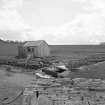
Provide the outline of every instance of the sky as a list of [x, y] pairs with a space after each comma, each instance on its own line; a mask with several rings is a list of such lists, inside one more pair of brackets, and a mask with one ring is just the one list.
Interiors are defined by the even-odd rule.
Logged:
[[105, 42], [105, 0], [0, 0], [0, 38], [4, 39], [5, 40], [24, 40], [22, 41], [29, 40], [45, 40], [50, 44], [97, 44], [101, 42]]

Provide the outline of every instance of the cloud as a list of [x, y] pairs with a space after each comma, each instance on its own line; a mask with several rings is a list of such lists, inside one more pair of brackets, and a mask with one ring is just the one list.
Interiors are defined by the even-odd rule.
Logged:
[[0, 9], [0, 37], [3, 37], [5, 39], [17, 40], [22, 39], [22, 40], [27, 39], [27, 36], [24, 34], [25, 32], [29, 27], [29, 26], [25, 24], [21, 16], [18, 11], [19, 8], [21, 8], [23, 0], [2, 0], [2, 5]]
[[[74, 6], [68, 9], [75, 9], [75, 13], [73, 18], [71, 18], [68, 22], [61, 26], [57, 28], [53, 27], [41, 27], [40, 25], [40, 29], [35, 28], [37, 29], [36, 30], [25, 23], [21, 15], [18, 11], [22, 6], [23, 4], [23, 0], [1, 0], [0, 3], [0, 37], [3, 37], [4, 39], [29, 40], [38, 40], [43, 39], [47, 41], [48, 41], [49, 44], [96, 44], [102, 41], [105, 41], [105, 1], [103, 0], [70, 0], [72, 1], [67, 0], [65, 2], [67, 1], [67, 4], [71, 3], [71, 1], [75, 3], [72, 4], [81, 5], [79, 6]], [[81, 9], [78, 8], [81, 7]], [[72, 12], [73, 14], [73, 11]]]
[[103, 0], [75, 0], [75, 2], [79, 2], [83, 3], [84, 12], [78, 15], [76, 15], [76, 17], [72, 20], [64, 25], [58, 29], [58, 30], [55, 34], [56, 38], [55, 36], [56, 42], [58, 42], [62, 44], [65, 42], [65, 44], [96, 44], [102, 41], [105, 41], [105, 13], [104, 15], [105, 9], [105, 1]]
[[3, 0], [3, 4], [4, 4], [2, 8], [9, 9], [17, 9], [22, 6], [23, 2], [23, 0]]
[[71, 1], [77, 4], [81, 5], [81, 11], [79, 13], [75, 11], [75, 17], [68, 22], [63, 25], [57, 29], [58, 28], [50, 27], [51, 28], [46, 27], [42, 29], [40, 28], [39, 30], [35, 31], [29, 31], [27, 37], [30, 40], [35, 40], [42, 39], [46, 40], [49, 44], [96, 44], [102, 41], [102, 42], [105, 41], [105, 1], [103, 0], [73, 0]]

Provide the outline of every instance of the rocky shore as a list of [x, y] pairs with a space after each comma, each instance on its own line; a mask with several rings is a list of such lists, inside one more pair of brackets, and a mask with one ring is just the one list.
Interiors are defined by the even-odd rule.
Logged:
[[98, 79], [94, 79], [78, 78], [73, 79], [67, 78], [64, 78], [60, 79], [40, 79], [32, 80], [29, 84], [25, 89], [23, 96], [23, 105], [105, 105], [105, 80]]

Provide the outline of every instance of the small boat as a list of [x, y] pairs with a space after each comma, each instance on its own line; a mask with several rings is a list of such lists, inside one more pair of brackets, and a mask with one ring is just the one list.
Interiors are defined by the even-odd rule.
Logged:
[[51, 78], [51, 76], [41, 73], [36, 73], [37, 76], [41, 78], [48, 78], [46, 79]]
[[47, 75], [51, 75], [49, 76], [57, 78], [58, 77], [58, 73], [57, 72], [52, 70], [49, 68], [43, 68], [42, 71], [43, 72]]
[[59, 65], [61, 66], [56, 66], [56, 72], [61, 73], [68, 70], [68, 68], [64, 65]]
[[56, 67], [61, 69], [68, 70], [68, 68], [64, 65], [58, 65], [60, 66], [56, 66]]

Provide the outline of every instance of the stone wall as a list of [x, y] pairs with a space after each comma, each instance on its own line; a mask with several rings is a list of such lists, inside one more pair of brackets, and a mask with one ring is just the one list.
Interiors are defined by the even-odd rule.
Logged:
[[[39, 79], [31, 81], [27, 87], [25, 89], [23, 97], [23, 105], [105, 105], [105, 82], [104, 80], [96, 79], [92, 79], [78, 78], [71, 80], [69, 78], [63, 79], [49, 79], [51, 80], [43, 79]], [[74, 83], [71, 82], [75, 81], [74, 82]]]

